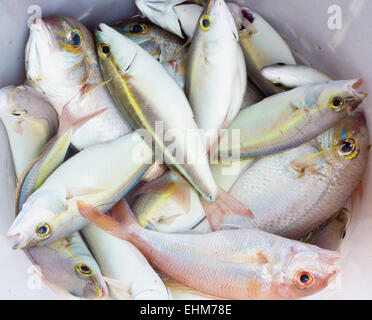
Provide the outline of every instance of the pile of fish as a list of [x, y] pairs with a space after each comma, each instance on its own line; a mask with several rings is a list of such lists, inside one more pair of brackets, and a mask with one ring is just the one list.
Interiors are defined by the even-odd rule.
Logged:
[[46, 17], [32, 22], [26, 49], [26, 83], [0, 89], [0, 117], [7, 131], [17, 177], [16, 218], [7, 235], [15, 241], [13, 249], [22, 249], [40, 269], [44, 280], [59, 292], [70, 297], [101, 299], [294, 299], [314, 294], [327, 287], [339, 272], [340, 246], [350, 220], [351, 210], [368, 160], [369, 140], [364, 113], [355, 109], [368, 97], [361, 89], [362, 79], [336, 80], [312, 67], [297, 64], [287, 43], [260, 15], [248, 8], [220, 0], [211, 0], [207, 3], [175, 0], [136, 0], [139, 15], [109, 26], [101, 23], [93, 34], [81, 23], [70, 17]]

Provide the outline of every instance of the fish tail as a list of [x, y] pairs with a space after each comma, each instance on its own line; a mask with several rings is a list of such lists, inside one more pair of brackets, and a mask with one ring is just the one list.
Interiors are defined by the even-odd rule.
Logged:
[[224, 217], [228, 215], [238, 215], [246, 217], [252, 219], [254, 218], [252, 211], [245, 206], [245, 205], [225, 191], [219, 187], [218, 190], [216, 200], [213, 202], [200, 198], [208, 220], [212, 230], [214, 231], [223, 229]]
[[78, 209], [81, 215], [90, 222], [114, 236], [120, 238], [124, 240], [130, 241], [130, 234], [129, 229], [133, 226], [138, 226], [137, 221], [127, 203], [125, 200], [120, 200], [111, 210], [111, 217], [101, 212], [96, 208], [82, 201], [77, 202]]

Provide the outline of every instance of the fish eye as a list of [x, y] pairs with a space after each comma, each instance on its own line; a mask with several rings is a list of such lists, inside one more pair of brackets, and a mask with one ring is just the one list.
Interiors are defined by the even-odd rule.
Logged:
[[200, 19], [200, 25], [202, 29], [202, 30], [207, 31], [209, 30], [211, 26], [211, 22], [208, 15], [203, 15]]
[[104, 58], [106, 58], [110, 56], [111, 54], [111, 49], [109, 45], [107, 44], [101, 44], [101, 56]]
[[285, 66], [286, 64], [282, 62], [280, 62], [275, 65], [281, 66]]
[[40, 223], [36, 228], [36, 233], [39, 238], [44, 238], [42, 239], [48, 238], [51, 234], [52, 230], [51, 226], [47, 223]]
[[138, 24], [135, 24], [130, 26], [129, 31], [132, 33], [142, 33], [146, 32], [148, 28], [146, 27], [148, 26], [142, 23]]
[[304, 271], [299, 273], [296, 276], [296, 284], [301, 288], [306, 288], [312, 285], [314, 281], [314, 277], [311, 273]]
[[282, 87], [282, 84], [280, 83], [274, 83], [273, 82], [274, 86], [278, 87]]
[[355, 158], [358, 154], [359, 150], [357, 145], [354, 139], [350, 138], [346, 138], [342, 140], [341, 140], [339, 144], [339, 149], [338, 151], [341, 156], [347, 159], [351, 159]]
[[12, 111], [11, 114], [17, 117], [22, 116], [27, 114], [27, 111], [25, 110], [15, 110], [17, 111]]
[[77, 265], [76, 264], [75, 268], [78, 273], [84, 275], [88, 275], [92, 274], [92, 270], [86, 265], [81, 263]]
[[79, 48], [81, 46], [82, 40], [82, 36], [80, 31], [76, 29], [75, 29], [71, 31], [70, 39], [71, 45], [76, 48]]
[[346, 235], [346, 230], [343, 230], [341, 233], [341, 239], [344, 239]]
[[345, 100], [341, 97], [333, 97], [329, 102], [329, 106], [332, 111], [337, 111], [335, 112], [342, 111], [344, 108], [345, 104]]

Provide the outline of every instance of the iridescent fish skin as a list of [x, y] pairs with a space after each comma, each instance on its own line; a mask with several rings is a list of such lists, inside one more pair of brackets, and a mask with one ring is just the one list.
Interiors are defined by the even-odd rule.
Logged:
[[343, 208], [322, 225], [307, 236], [306, 242], [317, 246], [324, 249], [336, 251], [340, 249], [342, 243], [346, 235], [347, 227], [350, 221], [350, 217], [351, 213], [347, 208]]
[[87, 221], [81, 217], [76, 207], [77, 201], [84, 201], [98, 207], [105, 212], [111, 209], [113, 205], [135, 186], [151, 165], [153, 160], [152, 151], [137, 133], [133, 133], [110, 142], [90, 147], [78, 153], [58, 167], [38, 189], [25, 202], [20, 213], [9, 230], [7, 236], [15, 239], [14, 249], [46, 245], [66, 237], [83, 228], [87, 225]]
[[145, 228], [162, 232], [180, 232], [189, 230], [196, 226], [205, 216], [198, 194], [189, 184], [172, 172], [167, 172], [160, 178], [151, 182], [151, 186], [146, 185], [135, 194], [136, 198], [132, 205], [133, 211], [137, 218], [140, 225]]
[[232, 16], [224, 0], [210, 0], [200, 17], [192, 39], [189, 51], [187, 86], [187, 96], [194, 113], [196, 122], [203, 135], [208, 152], [213, 154], [217, 146], [219, 138], [240, 110], [247, 87], [247, 77], [243, 53], [239, 45], [237, 30]]
[[34, 87], [44, 94], [57, 110], [58, 114], [61, 114], [63, 106], [71, 99], [76, 96], [82, 91], [96, 88], [81, 102], [79, 98], [71, 102], [75, 107], [76, 116], [86, 116], [104, 108], [109, 109], [105, 113], [88, 122], [73, 134], [72, 143], [75, 148], [80, 150], [89, 146], [109, 141], [131, 132], [129, 124], [125, 121], [124, 117], [114, 103], [108, 91], [103, 84], [103, 80], [95, 51], [94, 41], [91, 34], [84, 25], [72, 18], [66, 17], [48, 17], [41, 19], [36, 19], [30, 28], [30, 34], [26, 49], [26, 65], [27, 83]]
[[[240, 111], [238, 115], [232, 122], [226, 134], [221, 140], [217, 155], [222, 158], [245, 158], [262, 156], [292, 148], [312, 139], [329, 129], [352, 112], [363, 102], [367, 95], [357, 90], [363, 84], [361, 79], [347, 80], [322, 82], [296, 88], [267, 98], [258, 103]], [[233, 137], [231, 144], [229, 141], [229, 137]], [[237, 138], [233, 135], [237, 133]]]
[[[100, 24], [101, 31], [97, 31], [97, 48], [100, 58], [100, 62], [105, 79], [112, 79], [108, 86], [112, 95], [130, 120], [133, 128], [144, 129], [146, 142], [154, 146], [155, 152], [168, 165], [174, 168], [206, 199], [212, 201], [216, 200], [217, 188], [210, 171], [206, 151], [193, 116], [189, 103], [183, 91], [174, 80], [154, 58], [134, 42], [113, 29], [104, 24]], [[161, 123], [165, 135], [160, 136], [156, 126]], [[170, 147], [177, 151], [172, 153]]]
[[109, 232], [113, 235], [128, 241], [135, 245], [155, 268], [170, 278], [203, 293], [224, 299], [294, 299], [313, 294], [327, 287], [330, 281], [337, 275], [339, 268], [334, 263], [341, 257], [336, 253], [296, 241], [286, 239], [255, 229], [225, 230], [204, 234], [167, 234], [141, 228], [137, 223], [127, 204], [121, 202], [112, 210], [119, 211], [115, 216], [120, 216], [121, 224], [116, 220], [101, 213], [89, 206], [79, 203], [79, 209], [82, 215], [93, 223]]
[[185, 88], [185, 82], [187, 71], [187, 50], [183, 48], [185, 41], [171, 33], [164, 30], [145, 19], [138, 17], [134, 17], [114, 24], [113, 27], [128, 38], [135, 42], [144, 49], [162, 64], [165, 69], [170, 73], [180, 86], [181, 88]]
[[338, 125], [311, 141], [296, 148], [260, 159], [243, 174], [239, 177], [230, 190], [231, 195], [250, 207], [254, 215], [254, 219], [243, 219], [238, 216], [231, 215], [225, 219], [223, 224], [246, 228], [257, 227], [271, 233], [294, 239], [299, 239], [315, 229], [329, 219], [336, 212], [344, 206], [361, 180], [367, 164], [369, 144], [368, 131], [363, 113], [356, 113], [342, 121]]
[[38, 268], [44, 281], [59, 293], [64, 295], [68, 294], [78, 298], [93, 299], [105, 299], [108, 295], [108, 289], [102, 275], [100, 268], [81, 237], [79, 233], [75, 233], [71, 236], [48, 245], [44, 247], [37, 247], [24, 250], [27, 255]]
[[292, 89], [297, 87], [319, 82], [326, 81], [332, 81], [331, 77], [325, 73], [311, 67], [300, 65], [288, 65], [283, 63], [279, 63], [274, 65], [264, 67], [261, 71], [261, 75], [267, 80], [277, 87], [281, 87], [285, 89]]
[[21, 177], [24, 171], [38, 156], [49, 140], [56, 134], [58, 127], [58, 116], [52, 105], [35, 89], [25, 85], [20, 86], [11, 86], [0, 89], [0, 118], [6, 127], [16, 172], [17, 178]]

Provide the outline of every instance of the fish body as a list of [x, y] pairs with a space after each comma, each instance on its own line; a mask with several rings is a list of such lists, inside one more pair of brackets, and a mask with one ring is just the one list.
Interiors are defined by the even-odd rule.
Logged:
[[311, 67], [300, 65], [288, 65], [280, 63], [265, 67], [261, 70], [261, 74], [266, 80], [270, 81], [273, 85], [285, 88], [286, 89], [292, 89], [297, 87], [319, 82], [326, 81], [332, 81], [331, 77], [325, 73]]
[[172, 76], [177, 82], [181, 88], [185, 88], [185, 82], [187, 71], [187, 50], [183, 49], [185, 41], [171, 33], [166, 31], [144, 19], [137, 17], [115, 23], [113, 27], [128, 38], [135, 42], [160, 62], [163, 66]]
[[15, 167], [17, 177], [20, 178], [27, 167], [37, 158], [44, 147], [51, 138], [56, 134], [58, 127], [58, 116], [52, 105], [37, 90], [27, 86], [9, 86], [0, 90], [0, 117], [6, 128]]
[[26, 63], [27, 83], [43, 93], [56, 109], [60, 116], [65, 104], [84, 90], [92, 90], [91, 94], [87, 95], [82, 101], [78, 97], [70, 102], [76, 113], [75, 117], [83, 117], [102, 109], [107, 108], [106, 112], [86, 123], [73, 134], [72, 141], [73, 146], [79, 150], [95, 144], [109, 141], [131, 132], [131, 128], [120, 111], [116, 106], [103, 82], [103, 78], [99, 66], [95, 50], [94, 42], [90, 33], [84, 26], [73, 18], [63, 17], [50, 17], [36, 20], [30, 27], [30, 35], [26, 49]]
[[[256, 104], [242, 110], [229, 126], [228, 131], [221, 140], [217, 155], [222, 158], [244, 158], [262, 156], [292, 148], [314, 138], [323, 132], [331, 128], [338, 122], [354, 111], [365, 98], [366, 94], [357, 91], [362, 82], [360, 79], [323, 82], [300, 87], [269, 97]], [[233, 137], [230, 144], [229, 136]]]
[[204, 210], [197, 193], [188, 183], [176, 175], [172, 172], [167, 172], [158, 180], [146, 185], [138, 192], [139, 194], [132, 206], [134, 212], [140, 225], [148, 229], [156, 230], [162, 232], [180, 232], [189, 230], [196, 226], [205, 216]]
[[258, 14], [246, 7], [241, 7], [238, 16], [240, 17], [244, 17], [242, 27], [239, 31], [239, 40], [244, 54], [248, 75], [252, 80], [266, 95], [270, 95], [284, 91], [284, 88], [278, 87], [264, 78], [261, 74], [261, 69], [267, 66], [279, 63], [290, 64], [296, 64], [295, 60], [288, 45], [272, 26]]
[[100, 24], [101, 31], [97, 31], [97, 48], [100, 57], [100, 61], [105, 79], [112, 79], [108, 85], [112, 95], [116, 100], [118, 105], [121, 105], [133, 127], [137, 129], [146, 129], [143, 133], [148, 144], [154, 145], [156, 155], [168, 165], [173, 167], [206, 199], [214, 201], [217, 191], [217, 187], [211, 174], [204, 145], [196, 124], [188, 101], [183, 91], [159, 63], [149, 54], [137, 44], [106, 25]]
[[322, 225], [318, 228], [309, 234], [306, 238], [307, 238], [306, 242], [328, 250], [339, 250], [344, 239], [346, 235], [347, 227], [350, 221], [350, 212], [347, 208], [343, 208]]
[[24, 250], [27, 255], [38, 268], [44, 281], [59, 293], [66, 295], [72, 295], [73, 297], [91, 299], [105, 299], [108, 295], [108, 289], [104, 280], [100, 269], [97, 263], [81, 237], [79, 233], [75, 233], [68, 237], [43, 247], [37, 247]]
[[344, 206], [359, 183], [366, 168], [368, 157], [368, 131], [363, 113], [356, 113], [342, 121], [336, 126], [313, 140], [296, 148], [260, 159], [237, 179], [230, 190], [230, 194], [248, 206], [253, 212], [254, 219], [244, 219], [238, 216], [231, 215], [224, 220], [224, 224], [244, 228], [257, 227], [265, 231], [292, 239], [299, 239], [318, 227], [330, 218], [333, 214]]
[[76, 205], [77, 200], [84, 200], [106, 212], [136, 184], [145, 173], [152, 163], [152, 151], [137, 134], [133, 133], [110, 142], [90, 147], [80, 152], [65, 162], [54, 171], [38, 190], [33, 193], [24, 204], [20, 213], [8, 232], [8, 237], [17, 237], [15, 248], [21, 248], [46, 245], [74, 233], [87, 225], [86, 221], [79, 215]]
[[339, 258], [338, 254], [299, 242], [283, 238], [254, 229], [226, 230], [203, 234], [167, 234], [141, 228], [136, 222], [128, 206], [120, 202], [114, 210], [120, 210], [121, 224], [114, 219], [100, 213], [94, 208], [79, 203], [79, 209], [84, 217], [114, 235], [130, 242], [138, 248], [155, 268], [170, 278], [203, 293], [224, 299], [291, 299], [303, 297], [319, 291], [326, 287], [331, 280], [338, 272], [339, 268], [335, 265], [335, 261]]
[[188, 62], [187, 95], [194, 113], [197, 125], [204, 132], [205, 142], [209, 151], [213, 153], [216, 147], [218, 139], [221, 134], [221, 130], [226, 128], [235, 117], [241, 108], [245, 92], [247, 88], [247, 77], [243, 54], [239, 45], [236, 26], [232, 16], [224, 0], [211, 0], [200, 17], [199, 24], [196, 28], [190, 47], [190, 54]]
[[157, 274], [148, 263], [141, 253], [130, 243], [117, 238], [102, 230], [93, 225], [90, 225], [82, 230], [83, 236], [97, 261], [100, 266], [102, 271], [106, 278], [115, 279], [121, 286], [115, 286], [115, 283], [110, 284], [108, 279], [108, 284], [110, 292], [110, 296], [115, 299], [129, 299], [140, 300], [145, 299], [154, 300], [160, 300], [168, 299], [168, 295], [167, 290], [162, 281]]

